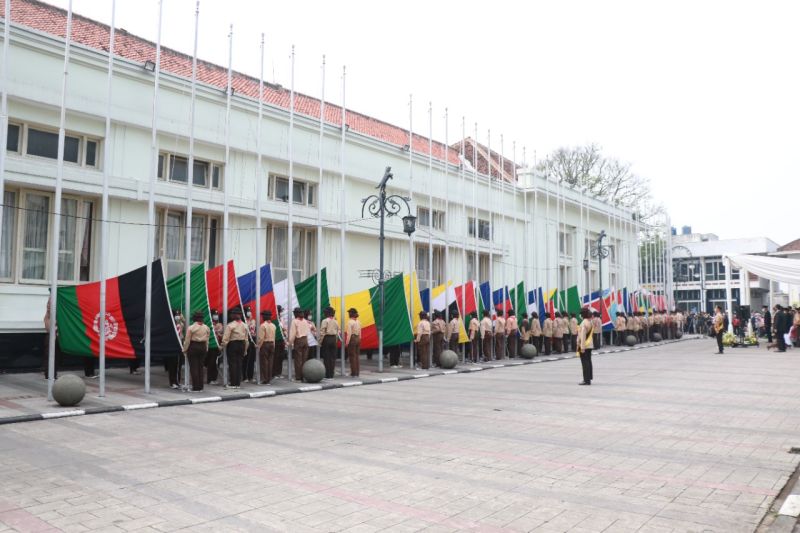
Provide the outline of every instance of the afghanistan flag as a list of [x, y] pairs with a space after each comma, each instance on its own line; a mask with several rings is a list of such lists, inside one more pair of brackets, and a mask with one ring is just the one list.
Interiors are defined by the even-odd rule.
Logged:
[[[189, 313], [191, 314], [198, 311], [202, 313], [204, 318], [203, 322], [213, 331], [213, 327], [208, 298], [204, 263], [200, 263], [191, 268], [190, 275], [190, 298]], [[185, 272], [167, 281], [167, 290], [171, 308], [180, 310], [185, 313], [185, 289], [186, 287]], [[218, 348], [217, 340], [215, 335], [211, 335], [209, 339], [209, 348]], [[184, 317], [188, 326], [191, 317]]]
[[[413, 341], [413, 336], [406, 299], [404, 277], [399, 275], [387, 280], [384, 284], [384, 346], [392, 346], [407, 343]], [[378, 286], [370, 289], [353, 293], [344, 297], [344, 307], [345, 313], [351, 308], [357, 309], [362, 330], [361, 345], [361, 350], [378, 349], [378, 338], [377, 321], [380, 311], [380, 298]], [[342, 304], [342, 297], [330, 297], [330, 305], [340, 311]], [[346, 316], [342, 321], [347, 320]]]
[[[145, 317], [145, 306], [146, 266], [106, 281], [106, 311], [104, 328], [106, 341], [106, 356], [110, 358], [132, 359], [144, 357]], [[73, 355], [98, 357], [99, 353], [99, 335], [100, 281], [76, 286], [58, 287], [57, 292], [57, 318], [60, 348], [65, 352]], [[165, 285], [161, 263], [158, 259], [152, 263], [151, 354], [155, 356], [173, 356], [181, 351], [181, 344], [176, 332]]]
[[[210, 308], [221, 312], [223, 309], [223, 264], [206, 271], [206, 280], [209, 304]], [[229, 259], [227, 267], [227, 310], [240, 306], [242, 303], [234, 267], [233, 261]]]

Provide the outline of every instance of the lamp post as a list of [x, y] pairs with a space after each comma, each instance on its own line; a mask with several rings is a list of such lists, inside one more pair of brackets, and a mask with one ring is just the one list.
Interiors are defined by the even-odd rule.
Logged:
[[384, 285], [386, 277], [384, 266], [385, 217], [391, 217], [399, 214], [404, 204], [408, 214], [402, 217], [403, 230], [410, 238], [415, 230], [416, 217], [411, 214], [409, 198], [396, 195], [386, 195], [386, 186], [389, 180], [393, 178], [391, 167], [387, 167], [383, 177], [377, 188], [380, 192], [376, 195], [370, 195], [362, 200], [362, 219], [366, 210], [372, 218], [380, 218], [379, 245], [379, 268], [377, 281], [379, 288], [379, 313], [377, 326], [378, 332], [378, 371], [383, 372], [383, 341], [384, 297]]
[[[598, 264], [598, 293], [600, 301], [601, 319], [602, 321], [602, 308], [603, 304], [602, 289], [602, 259], [607, 258], [610, 254], [610, 247], [601, 243], [606, 236], [605, 230], [601, 230], [596, 242], [596, 246], [590, 249], [590, 256], [593, 258], [597, 258]], [[584, 260], [584, 267], [588, 269], [588, 260]], [[601, 333], [600, 337], [602, 345], [602, 342], [603, 337]], [[591, 287], [589, 287], [589, 293], [591, 296]]]

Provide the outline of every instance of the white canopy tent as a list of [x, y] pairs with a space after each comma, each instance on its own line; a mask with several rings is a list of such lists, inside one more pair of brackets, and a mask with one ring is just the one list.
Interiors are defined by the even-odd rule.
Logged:
[[[731, 273], [732, 267], [738, 267], [741, 271], [740, 279], [743, 280], [743, 288], [747, 291], [748, 273], [751, 272], [772, 282], [781, 282], [800, 286], [800, 260], [781, 257], [742, 254], [738, 255], [726, 254], [722, 256], [726, 263], [726, 297], [729, 316], [729, 331], [732, 331], [732, 316], [730, 315], [732, 308]], [[744, 297], [740, 293], [740, 300]]]

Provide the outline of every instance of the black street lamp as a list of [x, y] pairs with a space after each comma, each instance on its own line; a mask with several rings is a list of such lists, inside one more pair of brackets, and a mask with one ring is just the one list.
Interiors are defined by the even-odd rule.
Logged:
[[384, 269], [384, 246], [385, 236], [384, 232], [385, 218], [398, 215], [401, 211], [404, 204], [409, 214], [402, 217], [403, 231], [410, 237], [415, 232], [416, 216], [411, 214], [410, 199], [399, 195], [386, 195], [386, 186], [389, 180], [393, 178], [391, 167], [387, 167], [380, 183], [377, 187], [380, 192], [376, 195], [370, 195], [362, 200], [362, 219], [366, 209], [370, 216], [380, 219], [379, 246], [380, 254], [380, 260], [378, 279], [380, 304], [377, 327], [378, 331], [378, 371], [383, 372], [383, 341], [384, 297], [384, 284], [387, 274]]
[[[598, 259], [598, 293], [600, 301], [600, 308], [602, 312], [603, 303], [602, 288], [602, 259], [607, 258], [610, 254], [610, 246], [601, 244], [606, 235], [605, 230], [602, 230], [598, 236], [595, 247], [590, 248], [589, 252], [591, 257]], [[588, 271], [589, 262], [588, 259], [584, 259], [584, 268]], [[589, 293], [591, 296], [591, 287], [589, 287]], [[601, 345], [602, 343], [602, 333], [601, 335]]]

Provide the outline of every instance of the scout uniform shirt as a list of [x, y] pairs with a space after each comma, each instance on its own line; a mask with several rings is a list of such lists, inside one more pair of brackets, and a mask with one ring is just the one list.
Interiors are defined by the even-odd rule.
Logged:
[[556, 338], [563, 338], [564, 333], [564, 329], [563, 318], [556, 317], [553, 321], [552, 331], [553, 331], [552, 337]]
[[483, 317], [480, 323], [480, 334], [482, 338], [487, 335], [491, 336], [493, 334], [492, 329], [492, 322], [490, 317]]
[[634, 315], [630, 320], [632, 324], [631, 324], [633, 331], [637, 332], [641, 330], [641, 324], [640, 319], [639, 317]]
[[573, 335], [577, 335], [578, 331], [578, 327], [579, 327], [577, 318], [572, 317], [574, 318], [571, 318], [569, 323], [570, 325], [570, 334]]
[[302, 318], [294, 318], [291, 322], [288, 341], [289, 345], [293, 345], [295, 340], [298, 338], [308, 338], [310, 330], [309, 322]]
[[554, 333], [554, 323], [549, 314], [545, 319], [542, 326], [542, 332], [543, 336], [548, 337], [552, 337]]
[[229, 342], [236, 341], [244, 341], [244, 349], [246, 350], [248, 346], [248, 333], [247, 326], [240, 320], [236, 320], [229, 323], [225, 328], [223, 337], [221, 347], [225, 348]]
[[257, 339], [257, 346], [259, 350], [263, 343], [268, 342], [275, 342], [277, 327], [270, 321], [264, 321], [259, 327]]
[[511, 336], [518, 330], [518, 326], [517, 322], [516, 317], [512, 316], [506, 320], [505, 327], [505, 331], [507, 336]]
[[594, 330], [593, 334], [597, 334], [601, 332], [602, 330], [602, 321], [600, 317], [593, 317], [592, 320], [592, 325]]
[[523, 343], [527, 343], [530, 338], [530, 323], [528, 319], [523, 319], [520, 329], [520, 333], [521, 339]]
[[422, 335], [431, 335], [431, 324], [428, 320], [422, 319], [419, 323], [417, 327], [417, 331], [416, 342], [420, 342]]
[[460, 327], [459, 318], [454, 318], [448, 323], [447, 328], [446, 335], [448, 339], [453, 335], [459, 334]]
[[593, 320], [585, 319], [580, 324], [578, 332], [578, 336], [577, 351], [580, 353], [587, 349], [593, 349], [593, 337], [594, 331]]
[[474, 340], [479, 333], [480, 328], [480, 324], [477, 318], [471, 318], [469, 325], [469, 338], [471, 341]]
[[497, 316], [495, 322], [495, 333], [498, 335], [503, 335], [505, 332], [506, 321], [505, 317]]
[[542, 330], [540, 322], [538, 318], [532, 318], [530, 322], [530, 336], [537, 337], [542, 335]]
[[205, 349], [208, 350], [208, 343], [210, 335], [210, 330], [206, 324], [194, 322], [189, 327], [186, 334], [183, 347], [183, 353], [187, 352], [191, 342], [200, 342], [205, 344]]
[[724, 329], [724, 319], [722, 313], [718, 313], [714, 316], [713, 323], [715, 332], [719, 333], [720, 332]]
[[360, 339], [361, 333], [361, 324], [357, 318], [350, 318], [347, 325], [345, 332], [346, 336], [345, 341], [345, 345], [348, 345], [352, 336], [358, 336]]
[[624, 317], [623, 316], [619, 316], [616, 320], [615, 329], [619, 332], [625, 331], [626, 327], [627, 327], [627, 323]]
[[446, 325], [444, 321], [440, 318], [436, 318], [431, 324], [429, 321], [430, 329], [430, 334], [439, 333], [443, 333], [444, 335], [446, 329]]
[[339, 333], [339, 327], [338, 323], [335, 318], [331, 317], [327, 317], [322, 321], [319, 332], [321, 340], [328, 335], [333, 335], [338, 337]]

